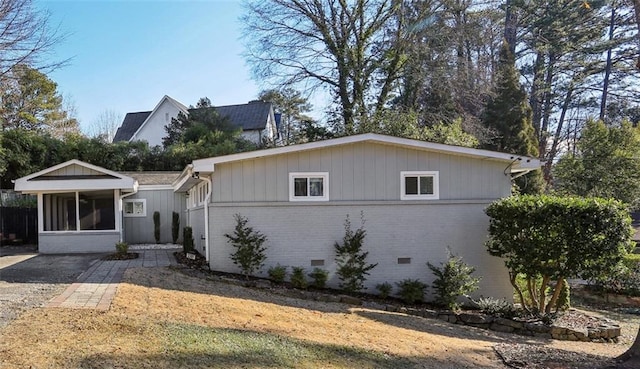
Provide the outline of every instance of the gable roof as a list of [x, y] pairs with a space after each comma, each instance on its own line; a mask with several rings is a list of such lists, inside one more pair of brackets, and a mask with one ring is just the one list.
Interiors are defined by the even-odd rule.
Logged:
[[[252, 101], [246, 104], [239, 104], [213, 107], [222, 117], [228, 117], [233, 125], [238, 127], [242, 127], [243, 131], [256, 130], [264, 130], [272, 110], [272, 103], [261, 101]], [[185, 112], [197, 109], [189, 109], [178, 101], [166, 95], [165, 95], [158, 105], [151, 111], [127, 113], [112, 142], [129, 141], [135, 134], [139, 132], [153, 112], [160, 106], [163, 101], [167, 100], [176, 105], [177, 108]]]
[[405, 147], [420, 150], [470, 157], [479, 159], [500, 161], [511, 164], [504, 172], [517, 173], [526, 172], [540, 168], [541, 164], [539, 159], [530, 157], [479, 149], [435, 143], [371, 133], [363, 134], [307, 143], [248, 152], [223, 156], [194, 160], [192, 164], [192, 172], [201, 172], [206, 173], [215, 171], [215, 164], [232, 162], [253, 159], [263, 157], [325, 148], [362, 142], [368, 142]]
[[242, 104], [214, 107], [219, 114], [224, 117], [228, 117], [234, 126], [242, 127], [243, 131], [252, 130], [264, 130], [272, 108], [272, 103], [261, 101], [252, 101], [247, 104]]
[[[137, 188], [138, 184], [134, 179], [123, 174], [119, 173], [75, 159], [73, 159], [15, 180], [15, 190], [26, 193], [68, 190], [93, 190], [116, 189], [133, 190]], [[72, 173], [62, 174], [64, 168], [73, 168], [76, 173], [75, 167], [87, 170], [80, 174]]]
[[148, 111], [144, 112], [139, 112], [127, 113], [121, 125], [118, 129], [114, 137], [113, 142], [128, 141], [150, 115], [152, 111]]

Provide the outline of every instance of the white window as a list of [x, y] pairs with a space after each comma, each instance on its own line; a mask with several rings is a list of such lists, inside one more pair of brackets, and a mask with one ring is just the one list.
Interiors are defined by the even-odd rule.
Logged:
[[123, 200], [124, 214], [125, 217], [146, 217], [146, 199], [131, 199], [129, 200]]
[[303, 172], [301, 173], [289, 173], [289, 201], [329, 201], [329, 195], [328, 172]]
[[433, 200], [439, 198], [439, 191], [438, 176], [439, 172], [435, 171], [401, 171], [401, 200]]

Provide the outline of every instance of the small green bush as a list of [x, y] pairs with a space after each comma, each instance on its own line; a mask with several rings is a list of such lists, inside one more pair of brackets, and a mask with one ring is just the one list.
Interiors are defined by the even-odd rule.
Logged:
[[266, 236], [248, 225], [248, 219], [240, 214], [235, 214], [236, 225], [233, 234], [224, 234], [228, 241], [236, 250], [230, 257], [234, 263], [239, 267], [247, 279], [252, 274], [262, 268], [266, 259], [266, 248], [264, 244], [267, 240]]
[[304, 268], [300, 267], [292, 267], [292, 272], [290, 277], [290, 281], [291, 285], [295, 288], [304, 289], [306, 289], [308, 285], [305, 275], [305, 273]]
[[154, 232], [155, 243], [160, 243], [160, 213], [156, 210], [153, 214]]
[[321, 289], [325, 288], [329, 273], [327, 271], [320, 268], [314, 268], [311, 273], [308, 274], [309, 277], [312, 278], [312, 286], [316, 288]]
[[424, 300], [424, 296], [427, 285], [423, 283], [416, 279], [405, 279], [400, 282], [396, 282], [396, 284], [399, 288], [398, 294], [402, 299], [402, 300], [408, 304], [412, 304], [416, 302], [421, 302]]
[[128, 252], [128, 244], [125, 242], [118, 242], [115, 244], [116, 252], [117, 254], [122, 255], [126, 255]]
[[278, 265], [272, 267], [268, 269], [268, 274], [270, 279], [275, 282], [278, 283], [282, 283], [285, 281], [287, 274], [287, 267], [285, 266]]
[[490, 297], [482, 298], [477, 301], [474, 301], [480, 310], [484, 313], [494, 316], [499, 317], [503, 317], [509, 319], [517, 316], [519, 312], [515, 306], [511, 303], [503, 299], [498, 299]]
[[391, 293], [393, 288], [391, 284], [387, 282], [375, 285], [379, 295], [382, 299], [385, 299], [389, 297]]
[[377, 263], [369, 265], [366, 261], [369, 252], [363, 250], [366, 233], [364, 229], [364, 216], [361, 212], [361, 226], [354, 231], [351, 227], [351, 223], [348, 214], [344, 223], [345, 234], [343, 238], [342, 242], [335, 242], [334, 247], [336, 255], [335, 259], [337, 266], [336, 274], [340, 280], [340, 287], [346, 291], [351, 292], [358, 292], [365, 288], [364, 284], [366, 277], [372, 269], [376, 267]]
[[188, 226], [183, 228], [183, 251], [184, 253], [193, 252], [194, 250], [194, 246], [193, 231], [191, 227]]
[[474, 291], [478, 288], [479, 278], [472, 277], [471, 274], [475, 272], [475, 268], [463, 262], [461, 257], [453, 255], [449, 250], [449, 256], [447, 261], [441, 264], [440, 268], [429, 263], [427, 263], [428, 268], [433, 272], [436, 277], [432, 284], [436, 296], [435, 302], [451, 310], [458, 310], [460, 307], [456, 300], [462, 296], [468, 296], [469, 293]]
[[179, 215], [177, 212], [172, 212], [172, 241], [175, 245], [177, 243], [179, 236], [179, 228], [180, 224]]

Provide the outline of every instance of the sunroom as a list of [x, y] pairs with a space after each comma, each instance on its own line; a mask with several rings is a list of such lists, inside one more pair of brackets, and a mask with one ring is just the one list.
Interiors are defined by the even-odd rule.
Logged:
[[115, 243], [122, 239], [122, 198], [137, 191], [137, 183], [133, 178], [76, 160], [72, 160], [16, 180], [15, 185], [16, 191], [37, 195], [38, 209], [38, 234], [39, 252], [46, 253], [108, 252], [114, 250]]

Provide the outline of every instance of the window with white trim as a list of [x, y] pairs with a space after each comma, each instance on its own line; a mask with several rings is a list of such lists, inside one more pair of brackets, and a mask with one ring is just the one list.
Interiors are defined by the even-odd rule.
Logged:
[[147, 215], [146, 208], [146, 199], [124, 199], [123, 202], [123, 212], [125, 217], [144, 217]]
[[432, 200], [439, 199], [439, 171], [401, 171], [401, 200]]
[[289, 173], [289, 201], [329, 201], [328, 172], [299, 172], [297, 173]]

